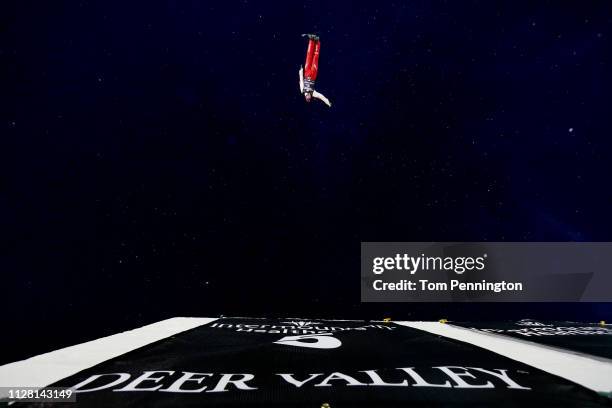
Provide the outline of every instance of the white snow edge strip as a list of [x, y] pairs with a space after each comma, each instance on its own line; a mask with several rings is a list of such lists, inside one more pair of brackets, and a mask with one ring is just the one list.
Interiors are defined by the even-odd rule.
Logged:
[[612, 363], [582, 354], [575, 354], [571, 352], [514, 339], [506, 336], [492, 333], [486, 333], [471, 329], [435, 322], [417, 322], [397, 321], [396, 324], [416, 329], [471, 344], [569, 380], [599, 393], [612, 393]]
[[[178, 317], [161, 321], [132, 330], [101, 338], [95, 340], [32, 357], [28, 359], [0, 366], [0, 387], [44, 387], [91, 367], [139, 348], [174, 335], [209, 323], [218, 319], [216, 318], [192, 318]], [[0, 391], [0, 399], [8, 397], [4, 393]]]

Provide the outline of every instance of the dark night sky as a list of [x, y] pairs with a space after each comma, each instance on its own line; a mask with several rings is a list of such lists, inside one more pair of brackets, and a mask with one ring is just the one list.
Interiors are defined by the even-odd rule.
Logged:
[[[73, 1], [33, 2], [21, 0], [4, 2], [0, 46], [3, 153], [0, 202], [2, 236], [3, 326], [11, 328], [5, 361], [172, 316], [261, 315], [303, 315], [308, 317], [439, 318], [557, 317], [594, 320], [606, 317], [612, 307], [604, 305], [417, 305], [359, 305], [359, 241], [612, 241], [610, 174], [612, 169], [612, 5], [607, 1], [409, 1], [401, 2]], [[306, 44], [300, 33], [318, 31], [322, 40], [318, 89], [334, 102], [331, 110], [320, 104], [305, 104], [298, 90], [297, 71], [304, 58]]]

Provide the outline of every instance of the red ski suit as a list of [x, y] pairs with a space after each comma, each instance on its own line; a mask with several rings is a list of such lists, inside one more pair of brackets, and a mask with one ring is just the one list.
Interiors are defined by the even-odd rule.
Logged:
[[304, 76], [305, 80], [310, 80], [313, 84], [316, 79], [318, 70], [318, 63], [320, 48], [320, 41], [313, 39], [309, 39], [304, 70]]

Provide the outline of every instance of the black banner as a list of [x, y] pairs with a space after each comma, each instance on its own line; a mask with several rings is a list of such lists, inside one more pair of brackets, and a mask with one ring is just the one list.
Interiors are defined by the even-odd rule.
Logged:
[[[328, 321], [225, 318], [155, 343], [98, 365], [58, 382], [53, 386], [74, 387], [78, 391], [76, 406], [95, 407], [255, 406], [259, 407], [288, 406], [320, 407], [326, 403], [331, 407], [432, 406], [530, 406], [579, 407], [608, 406], [608, 399], [573, 383], [523, 364], [475, 347], [390, 323], [355, 321]], [[74, 402], [64, 406], [75, 407]]]
[[542, 322], [529, 319], [526, 319], [514, 322], [453, 322], [452, 325], [478, 329], [485, 332], [501, 334], [537, 343], [606, 358], [612, 359], [612, 327], [604, 325], [572, 322]]

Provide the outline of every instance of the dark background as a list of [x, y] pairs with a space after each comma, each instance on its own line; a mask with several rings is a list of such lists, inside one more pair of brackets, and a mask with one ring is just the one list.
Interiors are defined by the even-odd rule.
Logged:
[[[8, 361], [174, 316], [262, 315], [347, 318], [454, 319], [556, 318], [595, 321], [611, 316], [612, 306], [604, 304], [359, 304], [359, 255], [360, 241], [612, 241], [611, 203], [612, 137], [612, 5], [607, 1], [406, 1], [402, 2], [154, 1], [13, 1], [2, 2], [0, 47], [2, 159], [0, 206], [2, 295], [2, 361]], [[314, 31], [322, 36], [318, 89], [333, 101], [331, 110], [318, 103], [306, 104], [299, 93], [297, 70], [304, 59], [306, 44], [299, 34]]]

